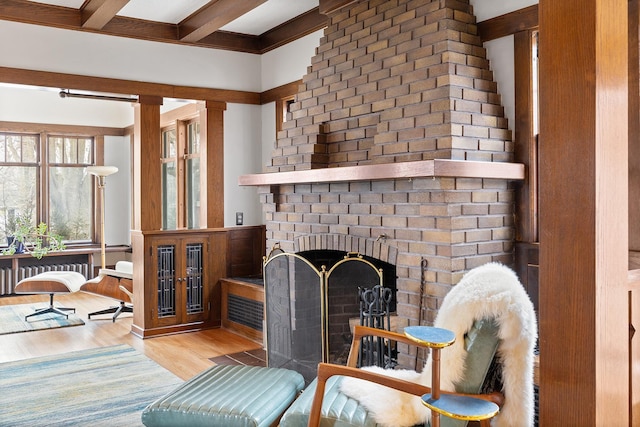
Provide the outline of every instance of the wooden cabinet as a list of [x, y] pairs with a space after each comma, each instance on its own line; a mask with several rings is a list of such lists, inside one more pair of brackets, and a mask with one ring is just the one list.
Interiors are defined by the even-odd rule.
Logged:
[[252, 272], [261, 265], [261, 252], [246, 249], [248, 247], [264, 247], [264, 226], [168, 231], [132, 231], [134, 274], [134, 314], [132, 333], [144, 338], [171, 333], [190, 331], [221, 326], [221, 279], [228, 276], [230, 271]]
[[132, 327], [133, 333], [144, 338], [151, 336], [201, 329], [219, 326], [219, 278], [225, 271], [226, 247], [226, 238], [224, 230], [208, 229], [157, 232], [132, 232], [133, 245], [144, 250], [135, 250], [133, 255], [134, 265], [144, 265], [142, 269], [134, 268], [134, 319]]
[[158, 327], [193, 323], [198, 322], [206, 322], [210, 316], [211, 304], [210, 295], [211, 285], [208, 277], [209, 241], [208, 235], [195, 235], [178, 238], [174, 236], [158, 238], [150, 241], [151, 250], [150, 263], [156, 267], [152, 303], [157, 309], [156, 316], [153, 316], [152, 327]]

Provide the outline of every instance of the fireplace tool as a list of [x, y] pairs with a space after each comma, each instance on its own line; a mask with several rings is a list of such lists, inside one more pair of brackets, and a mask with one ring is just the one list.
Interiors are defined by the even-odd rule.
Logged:
[[[392, 296], [392, 290], [381, 285], [376, 285], [371, 288], [358, 287], [358, 291], [360, 303], [360, 325], [381, 329], [390, 330], [390, 313], [389, 309]], [[390, 368], [394, 367], [396, 363], [394, 351], [389, 344], [381, 337], [364, 337], [360, 349], [360, 366], [370, 366], [374, 365], [386, 368]]]

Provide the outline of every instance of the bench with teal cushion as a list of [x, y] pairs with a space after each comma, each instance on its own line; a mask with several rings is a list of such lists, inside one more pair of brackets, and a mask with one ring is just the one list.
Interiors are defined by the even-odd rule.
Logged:
[[281, 415], [296, 398], [304, 386], [304, 378], [293, 370], [247, 366], [238, 366], [216, 365], [191, 378], [182, 385], [145, 408], [142, 414], [142, 423], [148, 427], [190, 427], [209, 426], [232, 427], [265, 427], [276, 425]]

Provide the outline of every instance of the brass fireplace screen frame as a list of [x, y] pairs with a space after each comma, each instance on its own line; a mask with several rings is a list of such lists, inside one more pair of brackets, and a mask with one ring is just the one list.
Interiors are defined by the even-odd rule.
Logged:
[[[270, 302], [270, 290], [268, 285], [269, 281], [270, 264], [284, 257], [288, 259], [286, 263], [289, 269], [294, 265], [296, 260], [300, 261], [307, 265], [318, 277], [320, 295], [321, 341], [321, 350], [322, 362], [329, 362], [329, 328], [328, 299], [329, 287], [331, 275], [335, 273], [345, 266], [345, 263], [356, 262], [362, 263], [372, 269], [377, 276], [379, 285], [383, 288], [383, 269], [377, 267], [357, 252], [347, 252], [345, 256], [334, 264], [329, 270], [324, 264], [319, 269], [314, 266], [311, 261], [296, 253], [289, 253], [277, 250], [271, 253], [269, 257], [265, 257], [263, 261], [263, 269], [265, 288], [265, 304], [268, 309]], [[266, 308], [265, 313], [266, 330], [265, 339], [266, 348], [269, 349], [269, 324], [269, 310]], [[289, 270], [287, 274], [290, 289], [293, 284]]]

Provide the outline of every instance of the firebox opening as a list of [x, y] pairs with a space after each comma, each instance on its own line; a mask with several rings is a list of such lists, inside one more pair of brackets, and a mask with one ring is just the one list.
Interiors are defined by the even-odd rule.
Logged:
[[[298, 252], [298, 254], [306, 259], [313, 264], [315, 268], [319, 270], [324, 266], [329, 271], [337, 262], [345, 258], [348, 254], [347, 252], [335, 250], [310, 250]], [[396, 272], [396, 267], [390, 263], [371, 257], [365, 255], [361, 255], [363, 259], [370, 262], [378, 269], [382, 269], [383, 281], [385, 287], [391, 289], [392, 297], [390, 304], [390, 312], [396, 313], [396, 281], [397, 277]]]

